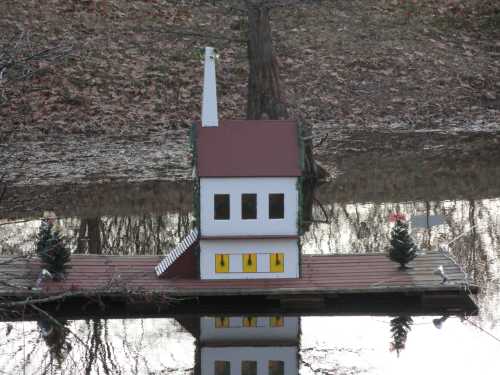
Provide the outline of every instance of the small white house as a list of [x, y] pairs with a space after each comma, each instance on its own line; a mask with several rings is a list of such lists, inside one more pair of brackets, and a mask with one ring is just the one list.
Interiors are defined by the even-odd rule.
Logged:
[[190, 234], [192, 241], [185, 241], [155, 268], [159, 276], [191, 274], [190, 269], [197, 266], [197, 273], [201, 279], [252, 279], [275, 278], [298, 278], [300, 273], [299, 231], [300, 209], [299, 205], [302, 150], [298, 127], [295, 121], [269, 120], [218, 120], [215, 82], [215, 58], [213, 49], [207, 48], [205, 56], [205, 73], [201, 124], [193, 126], [194, 168], [199, 195], [195, 197], [198, 221], [196, 231]]
[[196, 127], [197, 150], [196, 171], [199, 178], [200, 260], [200, 278], [205, 279], [292, 278], [299, 277], [298, 221], [299, 217], [299, 179], [301, 172], [299, 158], [298, 129], [293, 121], [259, 121], [232, 120], [220, 122], [218, 127]]

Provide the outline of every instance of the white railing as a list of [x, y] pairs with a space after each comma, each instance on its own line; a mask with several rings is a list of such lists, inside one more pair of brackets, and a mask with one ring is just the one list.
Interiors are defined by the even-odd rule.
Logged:
[[161, 276], [185, 251], [197, 241], [198, 237], [198, 230], [199, 229], [195, 228], [172, 250], [168, 253], [165, 257], [155, 268], [157, 276]]

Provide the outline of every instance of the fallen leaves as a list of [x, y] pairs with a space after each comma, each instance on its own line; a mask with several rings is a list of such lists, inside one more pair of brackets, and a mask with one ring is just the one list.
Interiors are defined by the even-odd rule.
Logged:
[[[218, 77], [219, 110], [222, 117], [243, 117], [245, 112], [248, 68], [245, 43], [244, 18], [224, 6], [189, 1], [176, 4], [164, 0], [131, 2], [123, 0], [108, 1], [104, 9], [90, 3], [53, 0], [45, 9], [26, 2], [15, 2], [6, 12], [0, 31], [0, 43], [6, 43], [13, 30], [28, 30], [41, 47], [54, 40], [72, 40], [77, 48], [77, 54], [55, 67], [42, 60], [38, 66], [44, 73], [8, 89], [9, 104], [0, 105], [1, 130], [12, 129], [19, 138], [44, 138], [46, 133], [85, 134], [126, 134], [139, 136], [145, 131], [164, 131], [199, 118], [202, 70], [198, 52], [205, 44], [213, 44], [219, 50]], [[471, 32], [437, 29], [425, 9], [418, 10], [419, 22], [406, 22], [405, 15], [394, 13], [394, 6], [383, 0], [367, 1], [307, 3], [296, 8], [283, 9], [273, 14], [273, 36], [286, 98], [291, 107], [315, 125], [333, 120], [363, 125], [387, 116], [397, 119], [413, 118], [416, 123], [427, 124], [450, 115], [462, 117], [465, 124], [483, 114], [485, 110], [499, 110], [498, 57], [494, 55], [500, 46], [496, 40], [488, 41]], [[489, 115], [498, 119], [498, 112]]]

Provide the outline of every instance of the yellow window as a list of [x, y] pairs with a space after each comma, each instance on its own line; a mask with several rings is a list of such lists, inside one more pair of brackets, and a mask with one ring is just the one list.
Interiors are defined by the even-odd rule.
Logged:
[[270, 272], [284, 272], [284, 254], [282, 253], [274, 253], [270, 255]]
[[243, 326], [246, 327], [256, 327], [257, 325], [257, 319], [256, 317], [248, 316], [243, 318]]
[[257, 258], [256, 254], [252, 253], [250, 254], [243, 254], [243, 272], [257, 272]]
[[229, 328], [229, 318], [227, 317], [216, 317], [215, 320], [215, 327], [218, 328]]
[[283, 327], [283, 317], [281, 316], [274, 316], [270, 318], [270, 326], [273, 327]]
[[216, 273], [225, 273], [229, 272], [229, 255], [225, 254], [216, 254], [215, 257], [215, 267]]

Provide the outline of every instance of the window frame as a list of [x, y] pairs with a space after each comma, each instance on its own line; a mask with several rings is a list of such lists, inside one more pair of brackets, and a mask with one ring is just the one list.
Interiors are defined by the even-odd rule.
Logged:
[[[269, 220], [283, 220], [285, 217], [285, 194], [283, 193], [269, 193], [268, 196], [268, 214]], [[272, 198], [277, 196], [282, 197], [281, 217], [277, 217], [272, 216], [272, 207], [274, 206], [272, 203]]]
[[[284, 273], [285, 271], [285, 253], [281, 252], [274, 252], [270, 254], [269, 259], [270, 268], [269, 272], [274, 273]], [[277, 264], [276, 259], [280, 260], [280, 264]]]
[[[241, 196], [241, 219], [244, 220], [256, 220], [258, 216], [258, 198], [256, 193], [242, 193]], [[254, 210], [254, 217], [245, 217], [245, 206], [244, 200], [245, 196], [247, 198], [251, 197], [255, 199], [254, 204], [255, 205]]]
[[[268, 374], [271, 375], [284, 375], [285, 373], [285, 362], [281, 360], [269, 360], [268, 363]], [[276, 369], [274, 369], [270, 368], [275, 366], [273, 365], [276, 365], [280, 367]], [[277, 370], [280, 372], [276, 373], [276, 371]]]
[[245, 328], [253, 328], [257, 327], [257, 317], [253, 316], [246, 316], [242, 318], [242, 326]]
[[[230, 271], [230, 254], [219, 253], [215, 253], [215, 272], [216, 274], [223, 273], [229, 273]], [[226, 263], [223, 265], [219, 264], [219, 261], [219, 260], [223, 261], [221, 263]]]
[[[213, 198], [213, 219], [216, 221], [227, 220], [225, 221], [230, 220], [231, 214], [231, 199], [230, 194], [226, 193], [214, 193]], [[222, 197], [226, 198], [227, 196], [227, 218], [225, 214], [223, 217], [218, 217], [217, 213], [218, 213], [217, 209], [218, 205], [217, 200], [218, 197]]]
[[[242, 272], [245, 273], [257, 273], [257, 253], [243, 253], [242, 256]], [[250, 265], [248, 265], [248, 260], [249, 260], [253, 263]]]
[[214, 325], [216, 329], [226, 328], [230, 328], [230, 322], [229, 317], [221, 316], [219, 317], [215, 317], [214, 320]]
[[[221, 360], [217, 360], [215, 361], [214, 362], [214, 374], [217, 375], [230, 375], [231, 373], [231, 362], [229, 361]], [[222, 373], [218, 371], [218, 364], [224, 365], [223, 366]]]
[[[254, 360], [242, 360], [241, 363], [241, 374], [243, 375], [257, 375], [258, 373], [258, 362]], [[251, 363], [253, 367], [250, 371], [252, 372], [249, 374], [246, 370], [248, 369], [244, 369], [244, 364], [247, 363]], [[252, 371], [253, 370], [255, 371]]]
[[284, 320], [283, 316], [273, 316], [269, 318], [269, 324], [271, 328], [280, 328], [284, 327]]

